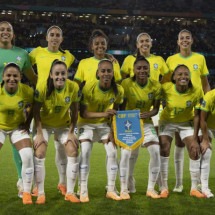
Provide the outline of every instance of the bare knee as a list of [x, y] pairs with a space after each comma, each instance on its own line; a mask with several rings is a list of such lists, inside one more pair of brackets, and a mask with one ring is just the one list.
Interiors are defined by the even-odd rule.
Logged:
[[159, 137], [160, 141], [160, 155], [164, 157], [169, 157], [170, 153], [171, 145], [172, 138], [168, 136], [161, 136]]
[[198, 160], [200, 156], [200, 148], [198, 144], [192, 144], [188, 149], [188, 151], [190, 159], [194, 160]]
[[67, 156], [72, 157], [77, 157], [78, 155], [78, 147], [75, 143], [71, 142], [69, 142], [65, 147]]
[[179, 147], [185, 147], [185, 145], [183, 141], [181, 139], [179, 135], [180, 134], [176, 132], [175, 135], [175, 145]]
[[34, 151], [34, 155], [39, 159], [41, 159], [45, 158], [46, 154], [46, 148], [44, 147], [39, 147]]

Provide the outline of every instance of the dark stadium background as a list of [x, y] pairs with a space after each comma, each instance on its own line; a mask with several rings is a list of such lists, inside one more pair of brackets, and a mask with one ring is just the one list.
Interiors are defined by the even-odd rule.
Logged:
[[205, 56], [210, 73], [209, 81], [213, 89], [215, 86], [215, 0], [119, 0], [115, 1], [111, 0], [89, 0], [83, 1], [79, 0], [59, 0], [55, 1], [47, 0], [11, 0], [13, 1], [0, 0], [0, 21], [7, 20], [13, 24], [16, 37], [15, 44], [29, 51], [38, 46], [46, 46], [45, 36], [47, 28], [55, 24], [62, 28], [64, 35], [64, 41], [61, 48], [68, 49], [80, 60], [91, 55], [88, 50], [88, 39], [93, 29], [98, 28], [102, 29], [108, 36], [110, 40], [109, 51], [119, 60], [120, 64], [127, 55], [135, 51], [135, 40], [137, 35], [141, 32], [146, 32], [150, 34], [153, 40], [153, 44], [152, 53], [163, 56], [165, 59], [176, 52], [176, 47], [177, 35], [180, 30], [185, 28], [191, 31], [194, 38], [193, 51], [200, 52]]

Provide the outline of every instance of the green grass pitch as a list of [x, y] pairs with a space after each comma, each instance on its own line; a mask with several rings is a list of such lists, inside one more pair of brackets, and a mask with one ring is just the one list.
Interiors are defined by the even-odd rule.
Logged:
[[[189, 160], [187, 154], [185, 154], [184, 181], [184, 190], [182, 194], [173, 193], [172, 190], [174, 187], [175, 180], [173, 162], [173, 146], [172, 148], [169, 172], [169, 181], [170, 197], [167, 199], [150, 199], [145, 196], [147, 185], [149, 156], [146, 148], [141, 148], [137, 164], [135, 170], [136, 186], [137, 192], [131, 195], [131, 200], [127, 201], [121, 201], [117, 202], [105, 198], [106, 173], [105, 168], [105, 151], [102, 144], [96, 143], [94, 145], [91, 157], [91, 163], [89, 181], [89, 191], [90, 203], [81, 204], [73, 204], [64, 200], [63, 196], [56, 189], [58, 181], [57, 168], [56, 170], [54, 159], [55, 151], [53, 141], [49, 143], [46, 161], [46, 172], [45, 189], [47, 201], [45, 205], [23, 205], [21, 200], [17, 196], [17, 191], [16, 186], [17, 176], [12, 157], [12, 151], [8, 139], [0, 152], [0, 215], [23, 215], [27, 214], [54, 215], [75, 215], [79, 214], [88, 215], [97, 215], [101, 214], [116, 215], [120, 214], [124, 215], [155, 214], [196, 214], [194, 215], [214, 214], [215, 210], [215, 198], [211, 199], [197, 199], [189, 196], [190, 185], [189, 166]], [[215, 192], [215, 158], [212, 154], [210, 181], [210, 187], [214, 194]], [[117, 187], [119, 190], [119, 179], [117, 179]], [[33, 198], [33, 202], [37, 199]]]

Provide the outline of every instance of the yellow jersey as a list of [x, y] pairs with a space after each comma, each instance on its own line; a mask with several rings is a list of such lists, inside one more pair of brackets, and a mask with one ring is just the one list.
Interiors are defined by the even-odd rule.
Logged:
[[32, 106], [33, 100], [33, 89], [26, 85], [21, 83], [18, 84], [18, 89], [14, 94], [10, 94], [5, 90], [4, 85], [0, 88], [0, 130], [10, 131], [11, 130], [17, 129], [20, 124], [25, 122], [25, 114], [24, 112], [26, 107], [30, 105]]
[[71, 122], [70, 111], [70, 107], [73, 102], [79, 102], [79, 88], [78, 84], [73, 81], [68, 80], [67, 78], [64, 88], [60, 90], [54, 89], [49, 97], [44, 97], [42, 107], [40, 113], [42, 125], [45, 127], [57, 128], [64, 127], [69, 127], [69, 126]]
[[[78, 66], [78, 68], [74, 78], [75, 79], [81, 82], [85, 81], [89, 82], [98, 80], [96, 78], [96, 74], [100, 60], [95, 58], [96, 57], [91, 57], [89, 58], [88, 58], [81, 60]], [[113, 64], [114, 74], [115, 81], [117, 82], [121, 81], [120, 67], [118, 62], [114, 62]]]
[[208, 128], [211, 129], [215, 129], [215, 89], [213, 90], [212, 90], [206, 93], [203, 98], [203, 101], [202, 101], [200, 109], [203, 111], [208, 112], [208, 116], [206, 121], [207, 123]]
[[[159, 76], [161, 75], [163, 76], [169, 72], [169, 70], [164, 60], [161, 56], [157, 56], [152, 54], [150, 54], [150, 56], [146, 58], [149, 62], [150, 66], [150, 79], [157, 81], [159, 81]], [[133, 66], [136, 59], [136, 55], [128, 55], [124, 60], [124, 61], [121, 68], [121, 73], [123, 73], [132, 77], [134, 76], [134, 68]]]
[[[121, 104], [123, 101], [123, 96], [124, 92], [123, 87], [117, 84], [118, 93], [116, 96], [112, 88], [106, 91], [102, 91], [99, 86], [99, 81], [93, 81], [91, 82], [87, 82], [82, 91], [82, 95], [81, 104], [86, 105], [87, 107], [87, 111], [90, 112], [104, 112], [109, 109], [112, 109], [114, 104]], [[95, 124], [107, 122], [110, 121], [106, 118], [99, 118], [87, 119], [83, 118], [80, 116], [78, 120], [78, 123], [88, 123]]]
[[184, 57], [179, 53], [169, 57], [168, 58], [166, 62], [170, 72], [173, 73], [173, 72], [178, 65], [182, 64], [186, 65], [189, 69], [191, 74], [191, 80], [193, 85], [197, 87], [202, 86], [201, 80], [201, 76], [207, 76], [209, 73], [204, 56], [200, 54], [193, 52], [192, 53], [190, 56], [186, 57]]
[[194, 116], [194, 108], [199, 109], [199, 105], [203, 96], [203, 91], [199, 88], [193, 86], [193, 87], [189, 88], [186, 92], [182, 93], [178, 92], [174, 83], [169, 82], [162, 85], [162, 90], [161, 94], [162, 98], [165, 102], [165, 106], [160, 115], [160, 121], [174, 122], [176, 123], [185, 122], [193, 120]]
[[47, 86], [47, 81], [50, 71], [51, 66], [53, 61], [56, 59], [60, 60], [66, 63], [68, 69], [71, 65], [72, 65], [75, 59], [75, 57], [67, 50], [65, 50], [65, 53], [60, 52], [62, 51], [53, 52], [49, 51], [48, 48], [37, 47], [31, 51], [29, 55], [30, 57], [31, 64], [37, 66], [38, 79], [37, 83], [36, 88], [40, 93], [40, 94], [44, 93], [45, 90]]
[[[127, 101], [126, 106], [126, 110], [130, 110], [139, 109], [141, 113], [142, 112], [149, 112], [152, 106], [153, 106], [154, 100], [159, 100], [160, 98], [161, 88], [161, 84], [157, 81], [156, 81], [149, 79], [146, 85], [142, 87], [137, 82], [132, 80], [132, 78], [128, 78], [123, 80], [121, 84], [124, 89], [124, 97]], [[151, 119], [146, 119], [145, 122], [151, 122]]]

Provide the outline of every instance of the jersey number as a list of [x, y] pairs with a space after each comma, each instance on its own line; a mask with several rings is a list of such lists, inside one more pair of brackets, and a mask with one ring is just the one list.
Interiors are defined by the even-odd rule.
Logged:
[[174, 114], [177, 115], [184, 111], [184, 108], [176, 108], [175, 106], [174, 110]]

